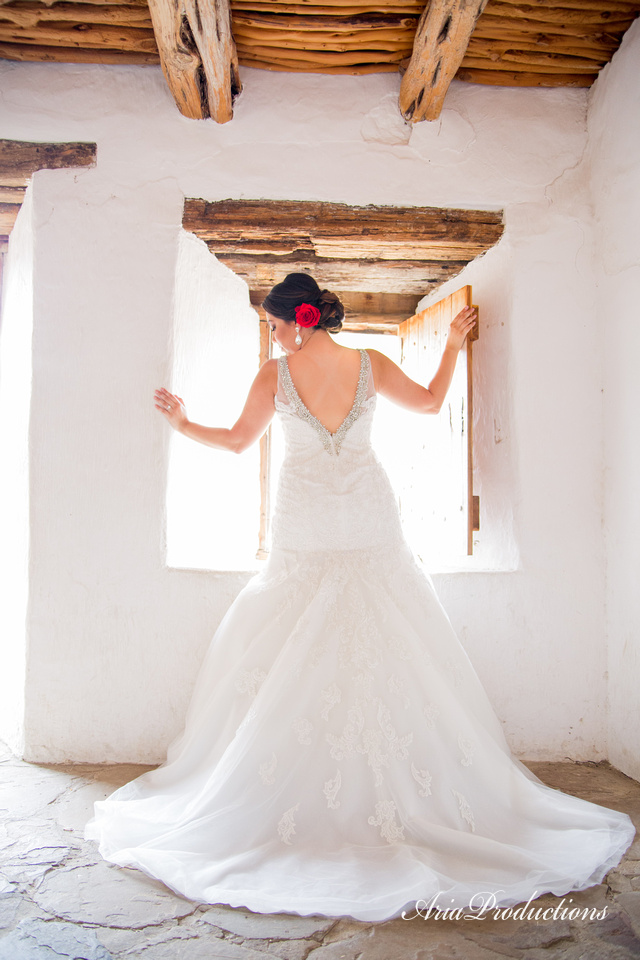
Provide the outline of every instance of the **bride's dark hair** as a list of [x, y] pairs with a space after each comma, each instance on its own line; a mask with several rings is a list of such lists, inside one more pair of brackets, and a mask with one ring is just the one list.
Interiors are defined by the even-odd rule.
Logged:
[[320, 309], [321, 316], [317, 326], [333, 333], [340, 331], [344, 317], [344, 308], [337, 295], [327, 290], [321, 290], [314, 278], [304, 273], [290, 273], [284, 280], [273, 287], [262, 303], [263, 308], [272, 315], [288, 322], [296, 322], [295, 308], [303, 303], [308, 303]]

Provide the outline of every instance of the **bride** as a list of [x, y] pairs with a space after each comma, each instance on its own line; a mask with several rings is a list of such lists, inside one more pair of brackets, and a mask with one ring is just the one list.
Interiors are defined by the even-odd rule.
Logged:
[[216, 632], [202, 667], [180, 737], [170, 745], [166, 762], [97, 803], [84, 837], [98, 840], [101, 855], [113, 863], [136, 867], [190, 899], [271, 913], [282, 912], [377, 921], [399, 916], [437, 898], [439, 909], [518, 904], [549, 892], [559, 896], [598, 884], [631, 844], [636, 829], [627, 815], [549, 788], [512, 755], [491, 704], [434, 591], [403, 538], [394, 493], [369, 441], [377, 393], [413, 411], [437, 414], [450, 385], [458, 353], [477, 318], [467, 306], [452, 320], [440, 365], [428, 387], [413, 382], [389, 358], [374, 350], [352, 350], [336, 344], [329, 334], [340, 329], [344, 311], [339, 299], [305, 274], [291, 274], [273, 288], [263, 303], [272, 334], [284, 354], [261, 365], [238, 421], [229, 430], [190, 422], [181, 398], [161, 388], [154, 403], [175, 430], [210, 446], [241, 453], [263, 434], [275, 411], [282, 420], [286, 443], [273, 520], [272, 548], [265, 566], [241, 591]]

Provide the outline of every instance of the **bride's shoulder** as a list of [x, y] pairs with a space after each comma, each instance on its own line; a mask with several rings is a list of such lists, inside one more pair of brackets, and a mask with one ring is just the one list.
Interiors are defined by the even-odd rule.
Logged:
[[367, 348], [366, 352], [369, 358], [374, 375], [379, 371], [383, 370], [389, 358], [386, 355], [375, 349]]
[[269, 358], [263, 362], [259, 369], [256, 380], [265, 385], [268, 385], [273, 388], [274, 394], [277, 388], [278, 372], [278, 358]]

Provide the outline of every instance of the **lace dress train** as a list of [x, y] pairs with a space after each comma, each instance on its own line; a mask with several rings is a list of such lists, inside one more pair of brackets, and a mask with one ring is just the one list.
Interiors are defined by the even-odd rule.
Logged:
[[217, 630], [202, 667], [181, 736], [170, 746], [166, 763], [98, 802], [85, 833], [109, 862], [137, 867], [192, 900], [246, 907], [257, 912], [354, 917], [366, 921], [385, 920], [436, 897], [440, 907], [465, 907], [483, 898], [504, 906], [520, 903], [546, 892], [562, 895], [598, 884], [631, 844], [636, 829], [627, 815], [549, 788], [512, 755], [495, 712], [432, 587], [404, 540], [391, 485], [369, 442], [376, 400], [368, 354], [363, 349], [355, 403], [340, 429], [333, 435], [301, 403], [284, 357], [280, 359], [276, 408], [287, 438], [273, 524], [273, 546], [265, 567], [241, 591]]

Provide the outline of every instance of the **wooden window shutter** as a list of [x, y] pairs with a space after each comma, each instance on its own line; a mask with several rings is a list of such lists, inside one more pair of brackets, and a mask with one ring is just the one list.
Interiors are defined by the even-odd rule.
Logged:
[[[439, 415], [416, 419], [414, 436], [407, 439], [415, 448], [412, 464], [400, 494], [400, 506], [405, 527], [411, 533], [412, 547], [417, 542], [434, 546], [448, 558], [473, 553], [473, 529], [479, 529], [479, 503], [473, 494], [472, 473], [472, 339], [469, 335], [459, 355], [452, 383]], [[441, 358], [451, 321], [462, 308], [473, 303], [471, 286], [467, 285], [399, 324], [399, 334], [402, 338], [402, 367], [409, 376], [426, 386], [436, 371]], [[477, 339], [477, 323], [471, 335]]]

